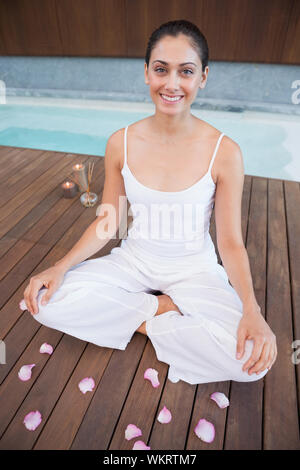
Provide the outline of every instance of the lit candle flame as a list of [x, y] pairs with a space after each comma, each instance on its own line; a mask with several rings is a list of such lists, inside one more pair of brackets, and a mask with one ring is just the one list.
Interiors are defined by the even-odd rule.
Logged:
[[75, 186], [74, 185], [74, 183], [69, 181], [66, 181], [63, 185], [63, 187], [67, 188]]

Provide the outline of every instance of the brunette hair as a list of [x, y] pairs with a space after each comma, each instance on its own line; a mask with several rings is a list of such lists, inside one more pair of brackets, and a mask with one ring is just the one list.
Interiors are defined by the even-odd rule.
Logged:
[[148, 41], [145, 57], [145, 61], [148, 69], [149, 65], [150, 57], [153, 49], [159, 40], [166, 36], [171, 36], [176, 37], [180, 34], [184, 34], [188, 37], [190, 41], [192, 46], [197, 52], [201, 60], [202, 64], [202, 71], [204, 72], [205, 68], [208, 64], [209, 55], [209, 51], [207, 41], [205, 37], [198, 27], [193, 23], [189, 21], [185, 20], [175, 20], [164, 23], [154, 30], [151, 35]]

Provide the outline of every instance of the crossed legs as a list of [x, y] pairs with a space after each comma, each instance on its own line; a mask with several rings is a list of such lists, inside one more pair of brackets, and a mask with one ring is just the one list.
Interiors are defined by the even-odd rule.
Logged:
[[[179, 311], [177, 312], [181, 313], [180, 311], [169, 296], [165, 294], [161, 294], [163, 295], [158, 295], [158, 300], [159, 304], [157, 312], [156, 311], [155, 316], [157, 316], [171, 310]], [[146, 328], [146, 322], [144, 321], [136, 331], [144, 335], [147, 335]]]

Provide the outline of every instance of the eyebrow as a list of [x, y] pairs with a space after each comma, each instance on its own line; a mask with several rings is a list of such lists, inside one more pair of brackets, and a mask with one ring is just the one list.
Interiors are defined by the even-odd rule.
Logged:
[[[165, 65], [168, 65], [168, 63], [164, 61], [160, 60], [155, 60], [154, 62], [153, 60], [153, 65], [155, 62], [159, 62]], [[181, 66], [189, 64], [192, 64], [196, 66], [196, 64], [192, 62], [187, 62], [179, 64]]]

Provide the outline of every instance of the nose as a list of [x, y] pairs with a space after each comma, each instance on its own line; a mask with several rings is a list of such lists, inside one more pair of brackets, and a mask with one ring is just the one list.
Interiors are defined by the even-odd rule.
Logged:
[[179, 89], [179, 82], [180, 78], [177, 74], [176, 71], [172, 71], [174, 72], [170, 72], [167, 79], [166, 88], [168, 91], [172, 91], [173, 92]]

